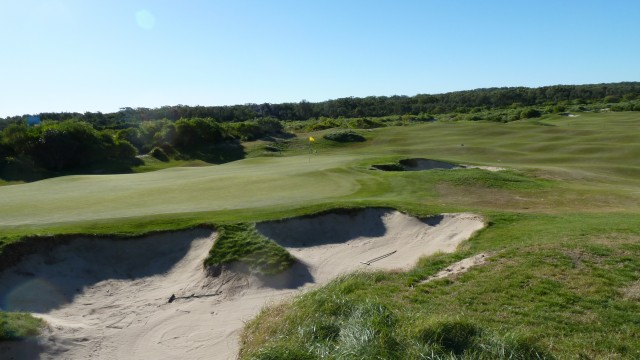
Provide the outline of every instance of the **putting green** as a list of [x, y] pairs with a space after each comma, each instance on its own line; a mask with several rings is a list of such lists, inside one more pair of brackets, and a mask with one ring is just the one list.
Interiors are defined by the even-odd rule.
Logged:
[[348, 195], [358, 190], [358, 176], [346, 176], [344, 167], [355, 160], [355, 156], [332, 155], [328, 156], [300, 156], [284, 158], [257, 158], [216, 166], [192, 168], [174, 168], [142, 174], [85, 176], [67, 176], [26, 184], [0, 187], [0, 226], [43, 224], [151, 215], [261, 207], [318, 201]]

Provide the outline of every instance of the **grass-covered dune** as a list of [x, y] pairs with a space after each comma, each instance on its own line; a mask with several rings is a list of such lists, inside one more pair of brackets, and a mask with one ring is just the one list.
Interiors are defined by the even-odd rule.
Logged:
[[[29, 236], [82, 233], [132, 235], [153, 231], [180, 229], [206, 223], [228, 228], [230, 243], [252, 232], [237, 225], [304, 215], [336, 208], [379, 206], [396, 208], [418, 216], [457, 211], [475, 212], [487, 218], [489, 225], [452, 255], [437, 255], [422, 260], [408, 273], [353, 274], [285, 303], [269, 307], [247, 325], [242, 340], [241, 359], [337, 358], [535, 358], [640, 358], [640, 196], [640, 117], [639, 113], [579, 113], [577, 117], [554, 115], [502, 124], [483, 122], [438, 122], [358, 131], [367, 141], [340, 144], [323, 138], [332, 129], [301, 135], [280, 152], [216, 166], [168, 169], [140, 174], [61, 177], [27, 184], [0, 186], [0, 250]], [[426, 158], [458, 164], [497, 166], [508, 170], [495, 172], [473, 169], [388, 172], [372, 169], [370, 165], [392, 163], [411, 158]], [[493, 254], [485, 265], [475, 267], [460, 276], [422, 283], [425, 279], [458, 260], [483, 252]], [[311, 145], [307, 139], [310, 134], [317, 140]], [[258, 141], [253, 147], [270, 146]]]

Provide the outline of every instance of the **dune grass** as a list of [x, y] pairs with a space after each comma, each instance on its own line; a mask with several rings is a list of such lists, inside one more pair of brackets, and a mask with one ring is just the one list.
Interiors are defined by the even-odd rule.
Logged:
[[[247, 159], [223, 165], [168, 169], [137, 174], [63, 177], [26, 184], [0, 186], [0, 248], [29, 236], [53, 234], [142, 234], [149, 231], [181, 229], [203, 224], [227, 226], [230, 244], [212, 263], [221, 263], [227, 255], [241, 257], [236, 241], [259, 241], [248, 223], [309, 214], [334, 208], [378, 206], [393, 207], [419, 216], [466, 210], [484, 215], [489, 226], [453, 254], [440, 254], [422, 260], [408, 273], [353, 274], [287, 303], [269, 308], [248, 325], [243, 337], [242, 358], [346, 358], [361, 356], [404, 359], [441, 358], [536, 358], [639, 358], [640, 354], [638, 282], [640, 278], [640, 152], [640, 113], [581, 113], [576, 117], [549, 115], [534, 121], [524, 120], [505, 124], [478, 122], [438, 122], [361, 131], [367, 142], [337, 144], [321, 137], [334, 130], [317, 131], [291, 139], [275, 154], [266, 154], [258, 143]], [[426, 158], [456, 163], [505, 167], [508, 171], [496, 172], [474, 169], [392, 172], [370, 170], [372, 164], [392, 163], [407, 158]], [[460, 259], [485, 251], [495, 253], [488, 263], [457, 277], [419, 284], [424, 279]], [[307, 136], [315, 136], [314, 153], [309, 154]], [[444, 334], [457, 333], [451, 340]]]
[[38, 335], [39, 332], [44, 323], [41, 319], [35, 318], [29, 314], [23, 313], [14, 313], [0, 312], [0, 341], [19, 340], [29, 337]]
[[239, 265], [254, 273], [265, 275], [274, 275], [282, 272], [288, 269], [294, 263], [295, 259], [283, 248], [271, 240], [259, 234], [253, 224], [241, 224], [236, 224], [222, 225], [217, 228], [218, 235], [209, 255], [205, 260], [205, 264], [218, 270], [225, 265], [230, 266]]

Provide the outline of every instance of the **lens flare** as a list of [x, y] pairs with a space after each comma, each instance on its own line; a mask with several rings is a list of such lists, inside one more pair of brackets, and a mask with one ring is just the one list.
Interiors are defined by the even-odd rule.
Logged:
[[44, 313], [69, 302], [61, 291], [56, 286], [45, 280], [40, 278], [26, 281], [8, 292], [2, 302], [2, 310], [9, 311], [22, 311], [40, 313]]
[[154, 15], [149, 12], [150, 11], [145, 10], [141, 10], [136, 12], [135, 16], [137, 25], [141, 28], [143, 29], [150, 30], [154, 28], [156, 20]]

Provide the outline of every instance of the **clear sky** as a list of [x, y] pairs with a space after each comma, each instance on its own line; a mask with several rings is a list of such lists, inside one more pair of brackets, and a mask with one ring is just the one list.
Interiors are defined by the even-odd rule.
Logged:
[[251, 0], [0, 0], [0, 117], [45, 112], [117, 111], [121, 107], [159, 107], [165, 105], [227, 105], [248, 103], [318, 101], [351, 96], [429, 94], [486, 87], [519, 86], [533, 87], [558, 84], [581, 84], [640, 80], [640, 0], [530, 0], [413, 0]]

